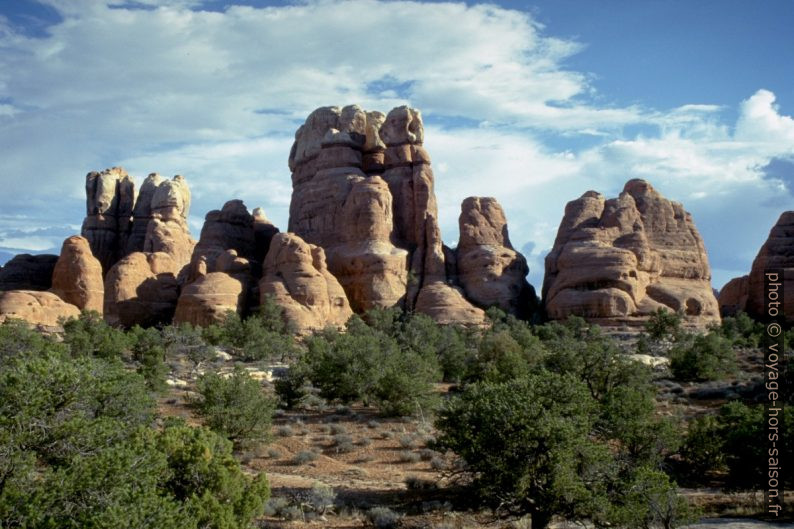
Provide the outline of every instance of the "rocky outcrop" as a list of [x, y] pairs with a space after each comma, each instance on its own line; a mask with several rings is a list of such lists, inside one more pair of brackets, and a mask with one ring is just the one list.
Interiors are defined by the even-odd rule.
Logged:
[[463, 201], [459, 221], [460, 238], [456, 251], [458, 280], [465, 291], [466, 297], [478, 305], [485, 307], [496, 306], [511, 314], [528, 319], [536, 309], [535, 291], [526, 280], [529, 269], [525, 258], [513, 248], [509, 240], [507, 222], [503, 210], [495, 198], [469, 197]]
[[[143, 250], [150, 253], [160, 252], [169, 254], [180, 268], [187, 265], [190, 261], [196, 243], [190, 236], [187, 222], [190, 204], [190, 192], [186, 181], [183, 176], [177, 175], [171, 180], [166, 180], [159, 183], [151, 197], [150, 204], [150, 219], [147, 226]], [[145, 198], [142, 193], [140, 200]]]
[[788, 322], [794, 321], [794, 274], [794, 211], [787, 211], [781, 215], [754, 260], [749, 275], [733, 279], [722, 288], [719, 297], [720, 309], [724, 315], [733, 315], [740, 311], [747, 312], [751, 317], [761, 318], [765, 317], [765, 280], [764, 275], [765, 271], [778, 271], [784, 294], [782, 311]]
[[274, 236], [279, 233], [279, 229], [267, 218], [262, 208], [255, 208], [252, 214], [253, 218], [254, 239], [255, 243], [254, 262], [259, 263], [263, 263], [270, 247], [271, 241]]
[[57, 255], [43, 254], [38, 255], [18, 254], [8, 261], [0, 271], [0, 291], [19, 290], [27, 290], [42, 291], [49, 290], [52, 286], [52, 276], [58, 257]]
[[152, 200], [158, 187], [162, 184], [164, 180], [162, 176], [156, 173], [149, 174], [140, 187], [133, 210], [131, 231], [128, 240], [125, 255], [135, 252], [140, 252], [144, 251], [146, 236], [149, 222], [153, 219], [152, 212]]
[[570, 315], [577, 315], [607, 326], [626, 325], [639, 325], [657, 308], [683, 312], [687, 325], [701, 327], [719, 320], [717, 303], [710, 285], [710, 270], [703, 242], [690, 216], [679, 203], [666, 200], [647, 182], [636, 179], [628, 182], [619, 197], [607, 200], [597, 192], [590, 191], [568, 204], [552, 250], [547, 256], [543, 292], [547, 315], [554, 319], [563, 319]]
[[123, 168], [115, 167], [99, 172], [89, 172], [86, 177], [87, 214], [82, 227], [82, 236], [88, 240], [93, 253], [99, 260], [105, 273], [117, 261], [125, 255], [131, 228], [132, 216], [135, 194], [135, 187], [132, 179]]
[[221, 210], [211, 210], [205, 217], [199, 240], [194, 249], [190, 263], [188, 283], [201, 276], [218, 271], [216, 264], [223, 261], [218, 261], [218, 257], [228, 250], [234, 250], [238, 256], [252, 262], [257, 256], [257, 244], [257, 238], [255, 228], [255, 219], [241, 200], [230, 200], [224, 204]]
[[[356, 106], [341, 107], [325, 107], [315, 110], [297, 131], [289, 160], [293, 184], [289, 229], [307, 242], [322, 247], [327, 257], [328, 267], [343, 287], [354, 311], [362, 312], [375, 307], [383, 308], [397, 306], [411, 310], [416, 308], [421, 289], [433, 283], [435, 297], [445, 290], [451, 304], [459, 301], [460, 296], [446, 288], [447, 281], [443, 247], [438, 231], [433, 175], [428, 154], [423, 147], [423, 127], [420, 112], [407, 107], [399, 107], [384, 115], [378, 112], [367, 112]], [[424, 309], [432, 304], [422, 303]]]
[[24, 290], [13, 290], [0, 293], [0, 323], [8, 319], [18, 319], [23, 320], [30, 324], [49, 331], [61, 329], [61, 320], [79, 317], [80, 311], [77, 307], [66, 302], [52, 292], [47, 292]]
[[200, 274], [194, 281], [184, 287], [178, 301], [174, 318], [174, 323], [186, 323], [203, 326], [222, 321], [230, 311], [236, 312], [242, 316], [246, 315], [252, 297], [253, 277], [250, 262], [237, 254], [236, 250], [230, 249], [219, 254], [207, 268], [213, 271]]
[[78, 236], [71, 236], [64, 241], [61, 252], [52, 275], [52, 292], [68, 303], [75, 305], [78, 309], [95, 311], [101, 314], [103, 310], [104, 296], [104, 289], [101, 263], [93, 256], [88, 242], [85, 238]]
[[330, 326], [342, 328], [353, 313], [344, 290], [338, 281], [328, 270], [325, 253], [321, 247], [308, 244], [296, 235], [289, 233], [279, 233], [272, 238], [270, 249], [265, 260], [262, 280], [259, 284], [259, 290], [263, 303], [265, 297], [270, 297], [282, 308], [284, 317], [289, 326], [302, 334]]
[[175, 311], [179, 294], [179, 285], [177, 279], [180, 267], [169, 254], [160, 252], [152, 253], [135, 252], [128, 255], [115, 264], [106, 275], [104, 285], [105, 294], [104, 305], [104, 316], [107, 323], [129, 327], [136, 325], [147, 326], [170, 323]]

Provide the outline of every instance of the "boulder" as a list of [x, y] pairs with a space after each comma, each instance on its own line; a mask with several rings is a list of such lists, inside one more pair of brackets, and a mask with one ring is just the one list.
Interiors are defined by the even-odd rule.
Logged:
[[132, 218], [135, 195], [135, 186], [133, 180], [122, 167], [114, 167], [100, 172], [89, 172], [86, 177], [87, 214], [83, 222], [81, 234], [88, 240], [93, 253], [101, 263], [105, 274], [115, 262], [125, 255], [132, 224]]
[[160, 252], [156, 253], [135, 252], [128, 255], [115, 264], [105, 277], [104, 287], [105, 291], [104, 310], [104, 318], [109, 324], [130, 327], [135, 325], [148, 326], [171, 323], [179, 295], [179, 285], [177, 279], [180, 268], [170, 254]]
[[250, 263], [247, 259], [238, 256], [235, 250], [230, 249], [219, 254], [209, 268], [214, 271], [201, 273], [195, 280], [184, 287], [179, 297], [174, 318], [174, 323], [189, 323], [193, 325], [204, 326], [223, 321], [227, 313], [233, 311], [244, 317], [248, 310], [252, 293], [253, 279]]
[[50, 292], [23, 290], [14, 290], [10, 291], [0, 292], [0, 324], [7, 319], [19, 319], [49, 331], [56, 331], [62, 329], [61, 320], [79, 317], [81, 311], [77, 307], [66, 302], [54, 293]]
[[466, 297], [481, 307], [497, 306], [510, 314], [527, 319], [536, 311], [536, 301], [535, 292], [526, 279], [529, 270], [525, 257], [515, 250], [510, 243], [504, 212], [495, 198], [469, 197], [462, 202], [459, 220], [460, 237], [456, 252], [458, 281], [465, 291]]
[[259, 290], [263, 303], [265, 297], [269, 296], [282, 308], [287, 323], [298, 332], [303, 334], [330, 326], [342, 328], [353, 313], [344, 290], [338, 281], [328, 270], [325, 253], [321, 247], [308, 244], [295, 234], [287, 233], [279, 233], [272, 238], [270, 249], [265, 260], [262, 280], [259, 284]]
[[8, 261], [0, 271], [0, 291], [19, 290], [29, 290], [42, 291], [49, 290], [52, 286], [52, 276], [58, 259], [58, 255], [44, 254], [37, 255], [23, 254], [18, 254]]
[[607, 200], [597, 192], [589, 191], [578, 199], [568, 203], [554, 246], [546, 258], [546, 274], [544, 279], [543, 296], [547, 315], [554, 320], [576, 315], [606, 326], [640, 326], [655, 309], [662, 308], [683, 313], [685, 325], [702, 328], [719, 320], [718, 307], [710, 283], [711, 275], [704, 244], [690, 216], [680, 204], [665, 199], [647, 182], [635, 179], [628, 182], [619, 197]]
[[73, 236], [66, 239], [63, 244], [60, 256], [55, 266], [52, 278], [52, 292], [68, 303], [75, 305], [78, 309], [95, 311], [101, 314], [103, 310], [104, 296], [104, 289], [101, 263], [93, 256], [88, 241], [82, 236]]

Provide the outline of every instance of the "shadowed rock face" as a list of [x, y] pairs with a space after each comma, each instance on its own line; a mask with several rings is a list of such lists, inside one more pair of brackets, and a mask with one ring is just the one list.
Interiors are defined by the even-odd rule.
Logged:
[[688, 325], [702, 327], [719, 320], [717, 305], [710, 283], [710, 270], [704, 246], [691, 218], [679, 203], [668, 201], [643, 180], [630, 180], [619, 197], [608, 200], [592, 190], [568, 204], [553, 248], [547, 257], [543, 291], [546, 312], [552, 319], [563, 319], [571, 315], [577, 315], [606, 325], [639, 325], [657, 308], [683, 312]]
[[782, 284], [784, 304], [782, 309], [787, 321], [794, 321], [794, 211], [787, 211], [781, 215], [754, 260], [749, 275], [733, 279], [722, 288], [719, 297], [720, 309], [724, 315], [733, 315], [740, 311], [745, 312], [754, 317], [765, 317], [764, 296], [764, 272], [776, 270], [783, 275], [778, 277]]
[[459, 221], [460, 237], [456, 252], [458, 279], [468, 298], [480, 306], [496, 306], [511, 314], [528, 319], [536, 309], [535, 291], [525, 279], [529, 271], [525, 258], [512, 247], [509, 239], [506, 219], [500, 204], [493, 198], [468, 197], [462, 204]]
[[0, 271], [0, 291], [19, 290], [29, 290], [40, 291], [49, 290], [52, 285], [52, 276], [58, 257], [57, 255], [43, 254], [39, 255], [19, 254], [8, 261]]
[[179, 285], [177, 279], [180, 267], [169, 254], [159, 252], [153, 253], [133, 252], [116, 263], [106, 275], [104, 285], [105, 294], [104, 305], [104, 316], [107, 323], [129, 327], [136, 325], [146, 326], [170, 323], [174, 315], [179, 294]]
[[328, 270], [324, 250], [318, 246], [307, 244], [295, 234], [287, 233], [279, 233], [273, 237], [268, 255], [264, 264], [263, 278], [258, 285], [263, 303], [266, 296], [270, 296], [284, 311], [284, 316], [290, 326], [300, 333], [323, 329], [328, 326], [343, 327], [353, 313], [344, 290], [337, 280]]
[[88, 240], [92, 251], [102, 265], [105, 274], [115, 262], [125, 255], [132, 224], [132, 216], [135, 197], [135, 186], [133, 180], [122, 167], [115, 167], [99, 172], [91, 172], [86, 175], [87, 212], [82, 227], [82, 236]]
[[71, 236], [64, 241], [61, 252], [52, 275], [52, 287], [51, 291], [68, 303], [76, 306], [81, 310], [91, 310], [103, 314], [104, 289], [101, 265], [91, 252], [88, 241], [84, 238], [79, 236]]

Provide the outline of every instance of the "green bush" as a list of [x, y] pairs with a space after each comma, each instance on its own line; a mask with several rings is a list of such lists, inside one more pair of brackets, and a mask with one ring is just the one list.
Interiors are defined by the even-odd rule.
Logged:
[[267, 319], [259, 314], [243, 319], [234, 311], [229, 311], [222, 323], [208, 326], [203, 330], [203, 338], [210, 343], [228, 349], [230, 354], [245, 361], [266, 360], [284, 360], [295, 357], [297, 352], [297, 347], [293, 339], [283, 332], [284, 328], [274, 323], [281, 322], [280, 317], [275, 319]]
[[8, 319], [0, 324], [0, 370], [6, 363], [11, 363], [20, 357], [36, 357], [53, 350], [63, 350], [63, 345], [56, 342], [50, 335], [46, 335], [34, 329], [26, 321], [15, 319]]
[[167, 421], [162, 430], [153, 429], [154, 403], [142, 377], [124, 367], [120, 362], [83, 355], [73, 358], [57, 346], [39, 351], [36, 356], [23, 356], [0, 365], [0, 527], [113, 527], [153, 529], [165, 527], [232, 529], [249, 527], [269, 495], [265, 475], [252, 479], [244, 475], [231, 453], [231, 444], [209, 431]]
[[260, 383], [252, 378], [243, 370], [238, 368], [227, 377], [214, 373], [208, 373], [201, 376], [197, 383], [198, 397], [194, 400], [193, 405], [208, 427], [237, 443], [241, 443], [249, 440], [268, 439], [275, 405], [274, 399], [265, 394]]
[[681, 329], [682, 316], [678, 313], [670, 311], [664, 308], [659, 308], [652, 313], [645, 325], [645, 330], [652, 339], [658, 340], [666, 338], [674, 338]]
[[486, 333], [479, 343], [476, 357], [470, 360], [466, 373], [465, 380], [469, 382], [483, 381], [492, 382], [501, 382], [526, 376], [539, 365], [545, 353], [544, 349], [539, 340], [533, 336], [530, 337], [530, 343], [523, 347], [507, 330]]
[[683, 467], [688, 478], [697, 481], [703, 480], [708, 472], [723, 469], [725, 462], [723, 447], [724, 441], [717, 418], [711, 415], [707, 415], [693, 420], [689, 423], [687, 433], [680, 449], [680, 454], [684, 463]]
[[122, 358], [130, 346], [129, 340], [123, 331], [110, 326], [103, 320], [101, 315], [93, 311], [83, 311], [78, 319], [71, 319], [64, 322], [63, 342], [67, 345], [73, 356], [81, 356], [85, 355], [103, 358]]
[[740, 312], [732, 317], [724, 317], [719, 326], [714, 327], [714, 331], [718, 332], [737, 346], [754, 348], [758, 346], [764, 331], [762, 324], [753, 320], [746, 313]]
[[670, 529], [690, 524], [698, 520], [699, 512], [687, 500], [678, 493], [677, 487], [664, 472], [648, 466], [644, 466], [636, 469], [620, 491], [615, 502], [610, 507], [608, 516], [614, 526], [630, 528], [661, 528]]
[[473, 384], [440, 411], [436, 424], [441, 434], [433, 447], [440, 451], [451, 450], [464, 460], [467, 470], [474, 479], [474, 488], [479, 497], [492, 504], [516, 513], [532, 514], [533, 527], [546, 528], [554, 514], [589, 516], [588, 507], [596, 504], [605, 496], [602, 473], [609, 464], [609, 449], [593, 442], [590, 436], [597, 414], [597, 407], [584, 384], [571, 375], [542, 372], [500, 384]]
[[165, 363], [166, 349], [161, 332], [155, 328], [142, 328], [136, 325], [128, 332], [128, 337], [131, 344], [132, 359], [137, 365], [137, 372], [143, 376], [151, 390], [162, 393], [167, 387], [165, 380], [170, 370]]
[[709, 332], [708, 334], [691, 336], [678, 342], [669, 352], [670, 360], [670, 368], [676, 380], [683, 381], [701, 381], [718, 380], [733, 374], [736, 370], [736, 354], [730, 341], [715, 332]]
[[171, 325], [163, 328], [162, 333], [163, 345], [166, 351], [166, 355], [170, 357], [183, 356], [187, 358], [196, 366], [203, 362], [211, 360], [216, 356], [214, 349], [206, 343], [202, 336], [202, 332], [201, 328], [192, 326], [188, 323], [183, 323], [179, 325]]

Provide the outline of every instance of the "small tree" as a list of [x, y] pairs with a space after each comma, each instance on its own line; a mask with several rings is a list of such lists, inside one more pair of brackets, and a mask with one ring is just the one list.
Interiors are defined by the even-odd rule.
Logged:
[[652, 313], [645, 325], [645, 330], [652, 339], [659, 340], [676, 336], [681, 328], [681, 322], [682, 318], [680, 314], [675, 312], [670, 311], [664, 308], [659, 308]]
[[238, 443], [249, 440], [264, 439], [269, 437], [275, 403], [273, 399], [267, 396], [263, 391], [260, 383], [252, 378], [243, 369], [237, 368], [227, 378], [215, 373], [207, 373], [199, 378], [197, 388], [199, 395], [193, 403], [196, 409], [211, 429]]
[[589, 436], [596, 416], [596, 406], [585, 385], [570, 375], [563, 376], [546, 372], [499, 384], [474, 384], [443, 408], [436, 423], [440, 433], [434, 449], [453, 451], [465, 461], [467, 471], [474, 479], [474, 489], [487, 502], [513, 512], [531, 514], [533, 527], [546, 528], [556, 513], [579, 520], [592, 515], [606, 499], [604, 474], [609, 466], [609, 452], [605, 445], [597, 445]]
[[77, 319], [71, 319], [63, 322], [64, 333], [63, 338], [64, 343], [68, 346], [73, 356], [81, 356], [86, 355], [104, 358], [121, 358], [128, 349], [130, 344], [128, 339], [123, 331], [110, 326], [103, 320], [101, 315], [93, 311], [83, 311]]

